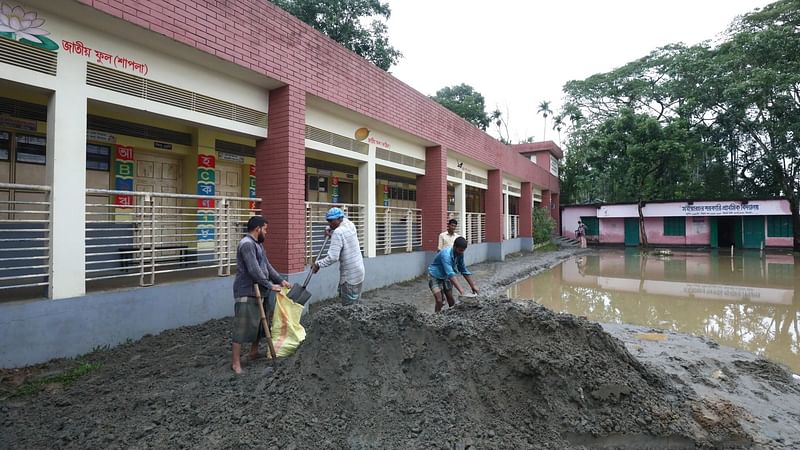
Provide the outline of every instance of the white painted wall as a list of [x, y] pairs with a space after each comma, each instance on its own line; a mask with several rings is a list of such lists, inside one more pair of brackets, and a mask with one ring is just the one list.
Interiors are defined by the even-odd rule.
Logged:
[[[391, 151], [413, 157], [418, 159], [425, 160], [425, 148], [396, 136], [384, 130], [377, 129], [373, 126], [366, 126], [362, 123], [337, 116], [321, 109], [312, 104], [307, 104], [306, 111], [306, 124], [346, 137], [354, 139], [354, 134], [357, 129], [364, 127], [370, 130], [369, 137], [363, 141], [368, 144], [372, 148], [379, 146]], [[384, 143], [389, 144], [387, 147], [378, 143]], [[381, 165], [385, 164], [381, 161]]]

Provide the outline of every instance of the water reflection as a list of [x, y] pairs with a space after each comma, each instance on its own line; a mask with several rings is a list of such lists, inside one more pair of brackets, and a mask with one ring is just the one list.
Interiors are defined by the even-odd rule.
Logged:
[[599, 322], [629, 323], [707, 336], [722, 344], [748, 350], [789, 366], [796, 373], [800, 373], [800, 326], [798, 322], [800, 302], [795, 296], [797, 282], [796, 259], [793, 255], [765, 255], [762, 259], [757, 252], [733, 256], [715, 253], [676, 252], [668, 256], [653, 256], [634, 250], [604, 250], [597, 254], [574, 258], [549, 271], [523, 281], [508, 290], [509, 297], [535, 300], [552, 309], [586, 317]]

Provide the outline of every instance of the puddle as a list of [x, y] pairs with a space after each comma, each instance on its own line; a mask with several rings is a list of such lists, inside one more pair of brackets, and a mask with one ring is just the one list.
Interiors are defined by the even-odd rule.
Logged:
[[671, 255], [656, 256], [631, 249], [608, 250], [589, 255], [573, 258], [548, 271], [520, 282], [508, 289], [507, 295], [512, 298], [532, 299], [554, 310], [585, 317], [598, 322], [627, 323], [710, 337], [721, 344], [747, 350], [788, 366], [795, 373], [800, 373], [800, 323], [800, 299], [796, 299], [798, 260], [794, 255], [778, 254], [760, 256], [758, 252], [737, 255], [673, 251]]

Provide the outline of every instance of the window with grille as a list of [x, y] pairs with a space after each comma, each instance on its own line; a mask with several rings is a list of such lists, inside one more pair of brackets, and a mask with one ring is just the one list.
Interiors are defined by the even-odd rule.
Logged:
[[665, 217], [663, 223], [663, 232], [664, 236], [685, 236], [686, 221], [686, 217]]
[[767, 232], [769, 237], [792, 237], [792, 216], [767, 216]]

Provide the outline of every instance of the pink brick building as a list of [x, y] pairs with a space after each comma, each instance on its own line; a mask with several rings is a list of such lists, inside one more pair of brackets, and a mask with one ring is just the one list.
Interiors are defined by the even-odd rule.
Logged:
[[[506, 146], [435, 102], [266, 1], [164, 0], [5, 0], [14, 15], [25, 18], [16, 31], [0, 33], [0, 213], [0, 290], [4, 300], [65, 299], [81, 303], [68, 311], [87, 310], [101, 300], [142, 309], [137, 331], [125, 332], [125, 338], [229, 314], [230, 276], [235, 270], [235, 249], [247, 216], [260, 211], [268, 218], [271, 232], [264, 246], [273, 265], [293, 281], [300, 280], [322, 244], [323, 212], [333, 205], [342, 207], [357, 226], [367, 269], [366, 290], [422, 275], [449, 217], [459, 220], [459, 232], [470, 241], [469, 261], [502, 260], [507, 254], [532, 249], [532, 207], [549, 208], [556, 218], [559, 204], [558, 162], [562, 151], [551, 142]], [[336, 293], [336, 270], [327, 270], [314, 277], [310, 287], [318, 299]], [[58, 317], [49, 309], [53, 323], [85, 328], [87, 319]], [[185, 295], [175, 295], [179, 284]], [[34, 303], [28, 308], [50, 308]]]
[[642, 222], [637, 204], [568, 205], [563, 207], [561, 213], [562, 222], [561, 235], [574, 238], [579, 219], [587, 226], [587, 237], [590, 243], [635, 246], [640, 245], [642, 224], [649, 244], [658, 246], [695, 247], [754, 249], [769, 247], [791, 248], [793, 244], [793, 227], [789, 200], [781, 199], [754, 200], [730, 201], [666, 201], [646, 202], [642, 208]]

